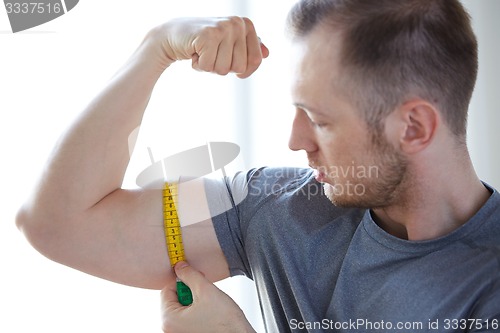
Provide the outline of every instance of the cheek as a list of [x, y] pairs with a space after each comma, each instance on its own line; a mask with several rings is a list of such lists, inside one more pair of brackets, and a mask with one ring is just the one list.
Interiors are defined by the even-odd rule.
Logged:
[[362, 162], [367, 150], [361, 146], [359, 140], [352, 136], [345, 139], [337, 138], [334, 140], [330, 138], [327, 140], [321, 140], [319, 141], [324, 162], [331, 166], [348, 166]]

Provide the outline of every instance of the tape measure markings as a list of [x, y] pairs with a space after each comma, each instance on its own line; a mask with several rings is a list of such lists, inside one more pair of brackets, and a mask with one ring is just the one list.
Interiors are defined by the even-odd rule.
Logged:
[[[170, 184], [166, 182], [163, 191], [163, 204], [164, 226], [167, 249], [171, 266], [174, 267], [178, 262], [187, 260], [185, 259], [180, 222], [176, 207], [176, 203], [178, 195], [178, 188], [177, 184]], [[183, 305], [190, 305], [192, 302], [192, 295], [190, 290], [184, 283], [177, 279], [177, 290], [179, 302]]]

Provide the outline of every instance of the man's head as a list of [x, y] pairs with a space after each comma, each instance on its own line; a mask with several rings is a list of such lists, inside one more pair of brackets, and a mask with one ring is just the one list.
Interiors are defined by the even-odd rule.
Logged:
[[[477, 75], [477, 42], [470, 24], [470, 18], [458, 0], [302, 0], [292, 10], [289, 16], [289, 30], [299, 51], [294, 92], [297, 113], [290, 143], [291, 149], [305, 149], [312, 165], [323, 170], [323, 180], [339, 192], [339, 188], [345, 192], [346, 183], [363, 185], [365, 193], [348, 198], [344, 195], [330, 196], [339, 205], [372, 207], [387, 204], [396, 196], [398, 189], [408, 176], [407, 164], [408, 160], [404, 150], [387, 140], [387, 135], [396, 130], [389, 126], [395, 110], [407, 110], [408, 125], [407, 135], [416, 137], [426, 144], [434, 139], [436, 126], [446, 127], [454, 141], [460, 145], [465, 145], [468, 107]], [[380, 168], [375, 178], [366, 172], [371, 167]], [[383, 197], [381, 191], [391, 196]]]
[[420, 97], [438, 106], [452, 132], [461, 140], [465, 140], [468, 107], [476, 80], [478, 64], [477, 55], [477, 42], [470, 24], [470, 18], [458, 0], [302, 0], [297, 3], [289, 14], [289, 29], [295, 38], [307, 37], [318, 25], [322, 25], [327, 29], [340, 32], [343, 41], [340, 61], [345, 73], [343, 80], [352, 97], [357, 98], [368, 123], [375, 126], [399, 104], [412, 97]]

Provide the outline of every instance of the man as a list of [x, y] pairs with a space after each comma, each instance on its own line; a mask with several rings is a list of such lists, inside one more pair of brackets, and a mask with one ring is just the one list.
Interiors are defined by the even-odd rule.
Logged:
[[[172, 62], [191, 58], [196, 69], [223, 74], [234, 72], [240, 77], [250, 76], [269, 52], [260, 44], [251, 21], [237, 18], [221, 19], [175, 20], [152, 30], [125, 67], [120, 70], [106, 90], [92, 102], [55, 149], [43, 178], [34, 194], [19, 213], [18, 224], [35, 247], [50, 258], [89, 273], [121, 283], [148, 288], [163, 288], [164, 332], [240, 332], [253, 331], [236, 305], [208, 282], [243, 273], [256, 281], [267, 332], [329, 331], [444, 331], [497, 332], [500, 318], [500, 196], [493, 188], [481, 182], [475, 173], [465, 144], [467, 110], [477, 74], [477, 45], [468, 16], [458, 1], [452, 0], [302, 0], [292, 10], [289, 23], [297, 61], [294, 74], [293, 95], [296, 113], [289, 145], [292, 150], [305, 150], [313, 171], [297, 169], [256, 169], [222, 182], [202, 181], [195, 192], [207, 194], [201, 209], [211, 212], [225, 201], [237, 203], [229, 210], [183, 230], [189, 267], [181, 263], [175, 272], [194, 290], [194, 304], [185, 308], [176, 303], [162, 231], [149, 227], [161, 222], [161, 193], [156, 190], [127, 191], [119, 188], [128, 162], [127, 136], [140, 122], [155, 81]], [[199, 203], [190, 198], [183, 201], [198, 207]], [[321, 185], [325, 194], [313, 195]]]

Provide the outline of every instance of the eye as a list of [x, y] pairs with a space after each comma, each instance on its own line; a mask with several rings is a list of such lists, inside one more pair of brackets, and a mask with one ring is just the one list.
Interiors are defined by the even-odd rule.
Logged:
[[306, 109], [302, 108], [299, 109], [306, 114], [307, 118], [314, 129], [323, 129], [329, 125], [328, 121], [324, 121], [327, 119], [325, 117], [312, 112]]
[[321, 129], [327, 126], [327, 124], [325, 123], [318, 123], [311, 120], [312, 125], [317, 128], [320, 129]]
[[309, 115], [309, 120], [313, 127], [320, 129], [321, 129], [327, 126], [327, 123], [321, 121], [317, 121], [313, 120]]

